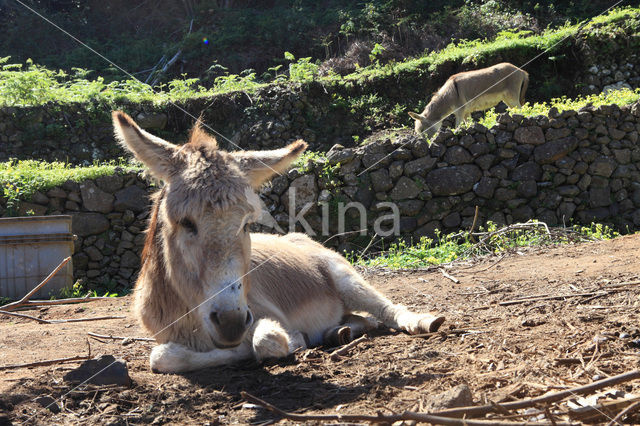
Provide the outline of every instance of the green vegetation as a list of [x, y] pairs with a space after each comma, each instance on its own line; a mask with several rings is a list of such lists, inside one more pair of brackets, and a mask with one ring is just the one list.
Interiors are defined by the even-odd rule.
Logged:
[[[0, 105], [26, 106], [43, 104], [49, 102], [73, 102], [100, 101], [110, 103], [122, 101], [153, 101], [158, 103], [238, 91], [251, 92], [269, 83], [305, 83], [311, 81], [318, 81], [326, 85], [343, 85], [348, 88], [354, 85], [387, 78], [394, 78], [411, 73], [422, 74], [435, 71], [440, 65], [451, 62], [482, 65], [509, 52], [510, 61], [523, 62], [548, 49], [549, 56], [560, 49], [564, 38], [607, 37], [612, 34], [638, 31], [640, 27], [640, 8], [617, 9], [592, 20], [585, 26], [567, 24], [555, 29], [549, 29], [540, 34], [535, 34], [530, 31], [500, 31], [494, 39], [463, 40], [451, 43], [444, 49], [401, 62], [382, 63], [379, 58], [385, 51], [381, 45], [374, 46], [368, 53], [373, 59], [372, 64], [343, 77], [335, 73], [319, 76], [319, 66], [310, 56], [296, 60], [293, 54], [286, 52], [283, 62], [289, 63], [288, 72], [279, 74], [281, 64], [272, 68], [260, 78], [254, 70], [247, 70], [239, 74], [230, 74], [223, 66], [217, 66], [218, 74], [209, 88], [202, 85], [206, 79], [187, 78], [187, 74], [155, 87], [131, 79], [108, 82], [101, 76], [89, 80], [90, 71], [74, 68], [71, 72], [55, 71], [28, 61], [23, 65], [9, 63], [9, 56], [0, 60]], [[379, 94], [361, 94], [353, 99], [335, 99], [336, 104], [343, 104], [356, 112], [364, 107], [376, 107]], [[407, 107], [397, 104], [392, 107], [395, 114], [402, 112]], [[600, 55], [608, 54], [604, 45]]]
[[[253, 68], [258, 75], [282, 63], [282, 54], [287, 50], [300, 57], [310, 57], [312, 61], [337, 59], [363, 66], [373, 62], [419, 54], [425, 49], [432, 50], [455, 40], [472, 39], [492, 39], [501, 29], [534, 30], [581, 20], [605, 10], [612, 3], [606, 0], [574, 0], [570, 2], [541, 2], [533, 0], [369, 0], [358, 2], [339, 0], [296, 0], [242, 1], [192, 0], [180, 2], [161, 0], [152, 4], [142, 3], [134, 6], [122, 0], [103, 2], [25, 0], [4, 5], [0, 13], [0, 51], [22, 63], [30, 58], [51, 68], [68, 70], [80, 66], [94, 70], [108, 81], [126, 78], [121, 71], [56, 29], [21, 4], [30, 7], [123, 68], [146, 80], [170, 81], [183, 73], [209, 81], [222, 74], [220, 63], [233, 73]], [[358, 45], [372, 51], [377, 44], [385, 49], [380, 55], [358, 55]], [[177, 61], [167, 64], [178, 52]]]
[[489, 222], [486, 229], [474, 234], [475, 240], [471, 238], [471, 234], [467, 231], [461, 233], [438, 236], [435, 240], [423, 236], [418, 243], [414, 245], [403, 242], [391, 244], [388, 249], [373, 257], [365, 258], [352, 253], [349, 258], [353, 263], [363, 266], [376, 268], [381, 267], [393, 269], [406, 269], [419, 268], [446, 263], [475, 256], [489, 254], [495, 254], [523, 247], [572, 243], [580, 241], [607, 240], [619, 236], [619, 233], [606, 225], [598, 224], [592, 224], [588, 226], [576, 226], [569, 228], [552, 228], [548, 230], [545, 224], [534, 221], [530, 221], [524, 226], [507, 227], [499, 229], [496, 224]]
[[72, 287], [64, 288], [54, 295], [50, 297], [51, 300], [71, 298], [92, 297], [114, 297], [125, 296], [131, 292], [131, 288], [124, 287], [119, 285], [114, 281], [109, 281], [105, 283], [95, 284], [88, 284], [80, 280], [74, 283]]
[[44, 161], [30, 160], [11, 161], [0, 163], [0, 182], [9, 212], [15, 209], [19, 200], [29, 200], [32, 194], [37, 191], [45, 191], [53, 187], [58, 186], [69, 180], [77, 182], [102, 176], [114, 174], [117, 168], [124, 171], [140, 169], [140, 165], [132, 163], [128, 160], [121, 159], [105, 163], [97, 163], [89, 167], [74, 166], [69, 164], [58, 162], [49, 163]]
[[[595, 107], [615, 104], [619, 106], [628, 105], [634, 103], [640, 99], [640, 87], [633, 90], [626, 88], [608, 92], [570, 99], [565, 96], [558, 98], [551, 99], [550, 103], [544, 102], [531, 104], [527, 102], [523, 107], [509, 109], [510, 114], [520, 114], [527, 117], [541, 115], [548, 115], [551, 108], [555, 108], [560, 112], [568, 110], [576, 110], [589, 105]], [[495, 107], [486, 112], [484, 118], [479, 122], [489, 128], [495, 125], [499, 114], [495, 112]]]

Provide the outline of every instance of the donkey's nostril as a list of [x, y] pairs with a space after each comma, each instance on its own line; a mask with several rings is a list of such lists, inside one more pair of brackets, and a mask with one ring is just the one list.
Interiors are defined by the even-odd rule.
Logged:
[[252, 311], [247, 311], [246, 319], [245, 321], [245, 325], [248, 327], [252, 324], [253, 320], [253, 316], [251, 312]]
[[211, 312], [210, 317], [211, 321], [216, 325], [219, 326], [220, 324], [219, 318], [217, 312]]

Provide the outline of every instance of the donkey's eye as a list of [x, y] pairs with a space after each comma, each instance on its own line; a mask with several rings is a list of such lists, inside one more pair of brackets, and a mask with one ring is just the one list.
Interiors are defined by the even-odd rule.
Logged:
[[197, 228], [193, 221], [188, 218], [184, 218], [178, 222], [183, 227], [188, 231], [194, 234], [197, 234]]

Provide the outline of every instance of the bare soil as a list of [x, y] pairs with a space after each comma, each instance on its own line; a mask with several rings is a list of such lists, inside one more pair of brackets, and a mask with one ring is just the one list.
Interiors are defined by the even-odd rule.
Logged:
[[[630, 285], [600, 297], [581, 296], [504, 305], [498, 303], [525, 296], [587, 293], [640, 279], [640, 234], [603, 242], [525, 249], [502, 256], [493, 256], [455, 265], [446, 271], [460, 282], [455, 283], [437, 270], [404, 272], [364, 271], [370, 282], [394, 300], [418, 310], [441, 312], [448, 317], [439, 334], [419, 338], [391, 330], [381, 330], [337, 361], [330, 360], [328, 349], [305, 350], [288, 358], [260, 365], [251, 362], [179, 375], [154, 375], [147, 366], [151, 343], [88, 340], [87, 332], [139, 337], [147, 336], [130, 313], [130, 297], [79, 305], [67, 305], [30, 310], [25, 313], [51, 319], [124, 314], [125, 319], [49, 325], [0, 315], [0, 366], [86, 354], [89, 341], [92, 355], [111, 354], [126, 360], [133, 383], [132, 387], [84, 386], [77, 388], [62, 381], [62, 376], [79, 363], [0, 370], [0, 422], [35, 424], [50, 423], [118, 424], [139, 423], [261, 424], [277, 418], [269, 412], [246, 403], [239, 395], [244, 390], [285, 410], [300, 413], [367, 413], [424, 410], [433, 403], [433, 395], [463, 383], [470, 387], [475, 404], [521, 399], [587, 383], [638, 368], [640, 358], [639, 285]], [[56, 399], [57, 413], [40, 405], [35, 399], [48, 394]], [[620, 390], [640, 395], [640, 380], [615, 387]], [[576, 364], [557, 364], [557, 358], [577, 358]], [[552, 406], [556, 413], [567, 412], [567, 405]], [[603, 416], [590, 422], [609, 421]], [[594, 361], [584, 358], [596, 354]]]

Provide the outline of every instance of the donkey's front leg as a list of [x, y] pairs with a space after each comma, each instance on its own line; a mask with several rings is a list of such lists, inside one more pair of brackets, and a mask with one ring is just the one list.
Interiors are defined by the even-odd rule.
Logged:
[[252, 358], [252, 351], [250, 345], [245, 342], [234, 348], [224, 349], [216, 349], [206, 352], [198, 352], [178, 343], [170, 342], [155, 346], [152, 351], [150, 357], [150, 363], [152, 371], [158, 373], [175, 373], [191, 371], [208, 367], [230, 364], [242, 360]]
[[266, 318], [262, 318], [256, 322], [252, 342], [253, 350], [255, 357], [259, 361], [270, 358], [282, 358], [287, 356], [299, 348], [306, 348], [307, 346], [303, 335], [298, 331], [286, 331], [279, 322], [275, 320]]

